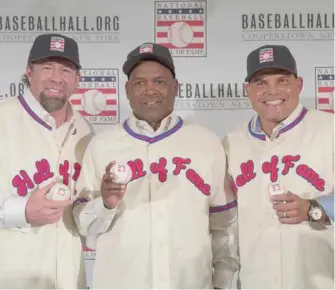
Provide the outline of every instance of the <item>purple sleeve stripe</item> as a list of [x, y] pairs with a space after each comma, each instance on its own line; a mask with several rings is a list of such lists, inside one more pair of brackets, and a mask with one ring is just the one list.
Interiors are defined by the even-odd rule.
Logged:
[[75, 200], [73, 204], [73, 207], [77, 205], [78, 204], [85, 203], [89, 201], [87, 198], [79, 198]]
[[212, 207], [209, 208], [209, 213], [214, 213], [221, 212], [227, 210], [228, 210], [237, 206], [237, 201], [235, 200], [225, 205], [220, 206]]

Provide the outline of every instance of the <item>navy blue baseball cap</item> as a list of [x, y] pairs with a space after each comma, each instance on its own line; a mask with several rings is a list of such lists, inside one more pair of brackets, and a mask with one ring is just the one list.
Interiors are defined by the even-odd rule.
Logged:
[[296, 62], [290, 50], [286, 46], [280, 45], [265, 45], [254, 50], [248, 55], [247, 60], [247, 76], [245, 81], [249, 83], [254, 74], [264, 69], [269, 68], [275, 68], [284, 70], [289, 72], [297, 76], [297, 69]]
[[152, 60], [158, 62], [162, 65], [169, 69], [175, 78], [175, 69], [174, 62], [169, 49], [164, 46], [158, 44], [152, 43], [144, 43], [134, 49], [127, 55], [127, 59], [123, 66], [123, 71], [128, 77], [133, 69], [142, 61], [148, 60]]
[[32, 63], [38, 61], [51, 57], [58, 57], [66, 59], [70, 61], [79, 69], [81, 68], [79, 57], [79, 53], [78, 46], [77, 42], [73, 39], [63, 35], [59, 34], [43, 34], [36, 37], [32, 46], [28, 59], [28, 63]]

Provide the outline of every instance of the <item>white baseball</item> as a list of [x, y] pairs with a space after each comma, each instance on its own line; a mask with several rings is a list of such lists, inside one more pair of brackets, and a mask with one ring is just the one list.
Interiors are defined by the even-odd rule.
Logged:
[[82, 95], [82, 102], [81, 100], [83, 110], [89, 114], [92, 115], [97, 115], [101, 113], [106, 107], [106, 98], [104, 94], [97, 90], [91, 89], [93, 90], [89, 90]]
[[[269, 186], [268, 190], [268, 194], [269, 198], [274, 195], [282, 194], [287, 193], [287, 189], [286, 191], [283, 186], [278, 182], [274, 182], [276, 183], [271, 183]], [[286, 203], [286, 201], [281, 202], [284, 203]]]
[[170, 43], [174, 45], [176, 47], [184, 47], [188, 45], [193, 39], [193, 31], [191, 27], [191, 26], [184, 22], [177, 22], [173, 24], [172, 24], [168, 30], [168, 34], [167, 37]]
[[66, 200], [70, 198], [71, 194], [71, 192], [69, 188], [65, 185], [61, 183], [56, 183], [50, 190], [48, 194], [47, 193], [47, 198], [50, 200]]
[[271, 183], [269, 186], [268, 190], [269, 196], [271, 196], [285, 193], [286, 192], [283, 187], [279, 182], [275, 182], [277, 183]]
[[114, 177], [114, 182], [118, 184], [126, 184], [131, 180], [132, 176], [132, 170], [130, 166], [125, 162], [116, 162], [114, 166], [111, 169], [111, 173], [113, 173]]

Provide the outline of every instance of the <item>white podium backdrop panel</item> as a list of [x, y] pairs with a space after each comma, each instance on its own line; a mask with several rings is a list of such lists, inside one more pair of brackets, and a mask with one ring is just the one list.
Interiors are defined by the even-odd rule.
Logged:
[[[313, 1], [291, 0], [272, 1], [260, 0], [155, 1], [151, 0], [136, 1], [128, 0], [67, 1], [63, 0], [54, 1], [32, 0], [23, 1], [15, 0], [10, 1], [0, 0], [1, 9], [0, 14], [0, 99], [5, 100], [23, 93], [24, 87], [20, 79], [25, 70], [29, 50], [35, 37], [41, 33], [56, 32], [75, 38], [79, 42], [81, 63], [83, 67], [81, 81], [78, 89], [71, 99], [74, 108], [80, 111], [93, 125], [97, 131], [108, 130], [109, 126], [122, 121], [131, 114], [124, 88], [126, 78], [122, 71], [122, 67], [128, 52], [143, 42], [155, 42], [169, 47], [174, 58], [180, 87], [175, 106], [177, 113], [186, 119], [191, 119], [213, 130], [221, 137], [241, 123], [246, 121], [254, 114], [244, 91], [244, 80], [246, 73], [246, 57], [251, 50], [266, 44], [283, 44], [288, 46], [296, 58], [299, 74], [304, 78], [304, 86], [301, 96], [301, 101], [306, 107], [332, 111], [334, 107], [334, 2], [330, 0]], [[94, 260], [94, 252], [86, 250], [89, 284], [91, 285], [91, 273]]]

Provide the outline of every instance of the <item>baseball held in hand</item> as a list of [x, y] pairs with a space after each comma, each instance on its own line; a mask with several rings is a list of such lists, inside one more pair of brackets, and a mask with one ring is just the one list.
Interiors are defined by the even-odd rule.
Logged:
[[[278, 182], [274, 183], [272, 183], [269, 185], [268, 192], [269, 198], [271, 198], [271, 196], [281, 194], [287, 193], [287, 192], [282, 185]], [[285, 201], [282, 202], [285, 203]]]
[[65, 185], [61, 183], [56, 183], [50, 190], [47, 196], [49, 200], [66, 200], [70, 198], [71, 194], [70, 189]]
[[126, 184], [131, 180], [132, 176], [132, 170], [129, 165], [125, 162], [116, 162], [114, 166], [111, 168], [111, 172], [114, 176], [114, 182], [118, 184]]
[[269, 195], [270, 196], [280, 194], [286, 193], [285, 192], [285, 191], [280, 183], [271, 183], [269, 186], [269, 191], [268, 189]]

